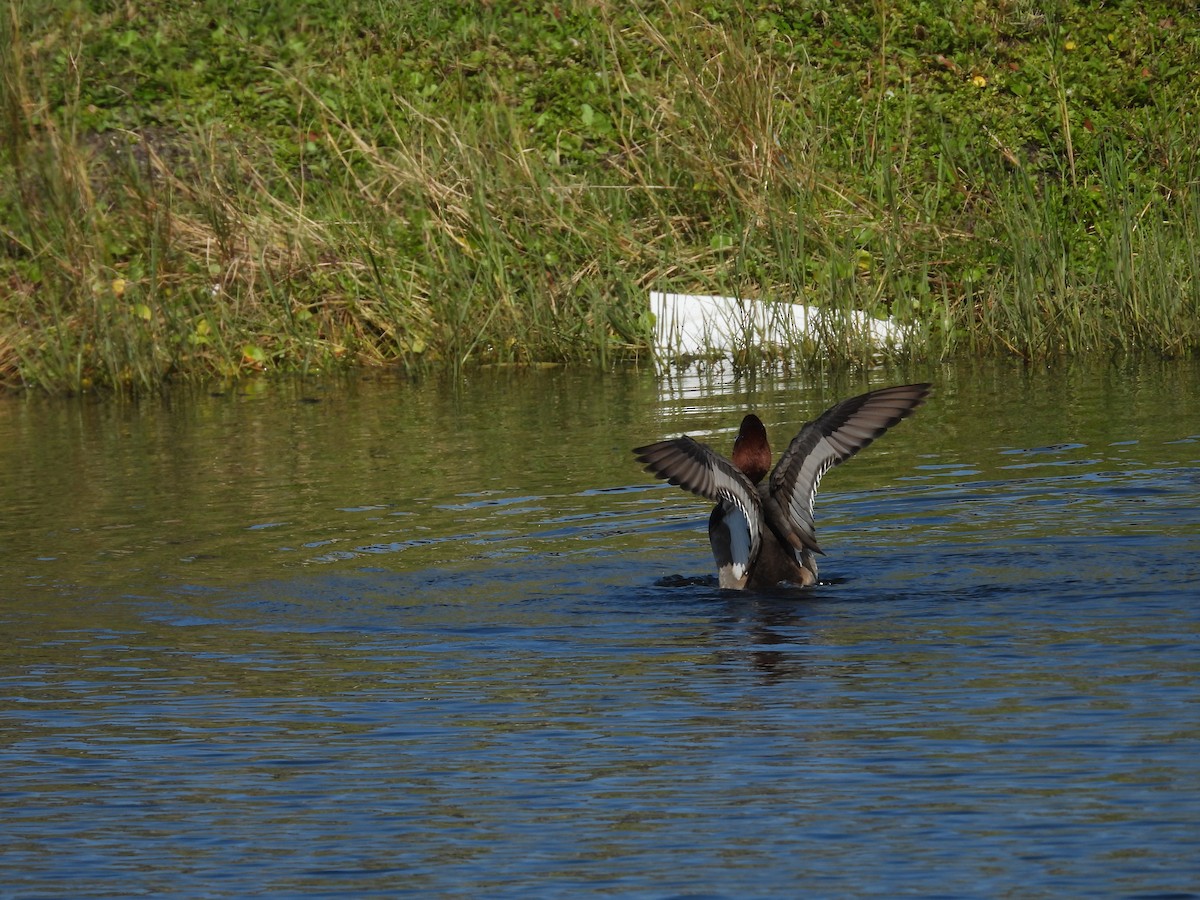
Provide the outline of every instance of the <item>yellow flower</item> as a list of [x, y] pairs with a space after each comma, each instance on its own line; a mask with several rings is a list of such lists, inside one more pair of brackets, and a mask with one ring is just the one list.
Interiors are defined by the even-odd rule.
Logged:
[[1077, 43], [1072, 40], [1067, 40], [1064, 44], [1064, 48], [1067, 52], [1077, 50]]
[[111, 289], [114, 296], [120, 297], [124, 294], [127, 284], [125, 279], [118, 277], [111, 282]]
[[986, 77], [976, 74], [971, 80], [972, 84], [979, 88], [986, 87], [988, 83]]

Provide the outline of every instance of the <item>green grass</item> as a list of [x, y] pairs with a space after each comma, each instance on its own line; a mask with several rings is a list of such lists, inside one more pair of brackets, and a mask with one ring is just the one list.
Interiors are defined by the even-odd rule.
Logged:
[[[104, 388], [150, 391], [170, 379], [397, 364], [411, 370], [557, 362], [604, 365], [648, 355], [652, 325], [645, 300], [648, 289], [751, 296], [893, 315], [912, 326], [911, 355], [1014, 354], [1027, 359], [1120, 352], [1193, 353], [1200, 339], [1200, 15], [1174, 3], [968, 4], [911, 0], [889, 4], [621, 4], [598, 2], [381, 3], [352, 0], [247, 7], [217, 0], [142, 3], [14, 0], [0, 19], [0, 383], [64, 391]], [[819, 357], [852, 363], [870, 352], [850, 335], [822, 334]]]

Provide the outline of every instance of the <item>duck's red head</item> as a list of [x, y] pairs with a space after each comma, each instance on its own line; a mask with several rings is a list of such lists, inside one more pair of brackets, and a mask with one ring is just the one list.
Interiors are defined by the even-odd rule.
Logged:
[[732, 462], [756, 485], [769, 471], [771, 463], [771, 452], [764, 425], [756, 415], [748, 414], [743, 419], [733, 449]]

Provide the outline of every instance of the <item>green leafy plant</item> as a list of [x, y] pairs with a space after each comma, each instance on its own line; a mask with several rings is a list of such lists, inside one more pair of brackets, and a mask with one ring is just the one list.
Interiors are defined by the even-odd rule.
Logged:
[[[246, 9], [212, 2], [115, 5], [14, 0], [0, 18], [0, 381], [55, 390], [152, 390], [169, 379], [396, 364], [409, 370], [570, 362], [605, 366], [651, 353], [647, 290], [727, 294], [889, 315], [910, 327], [909, 355], [1000, 353], [1028, 358], [1135, 350], [1187, 354], [1200, 342], [1198, 148], [1200, 16], [1173, 3], [966, 4], [924, 0], [885, 4], [492, 2], [472, 4], [325, 2]], [[836, 316], [789, 347], [749, 349], [739, 365], [865, 360], [876, 353]]]

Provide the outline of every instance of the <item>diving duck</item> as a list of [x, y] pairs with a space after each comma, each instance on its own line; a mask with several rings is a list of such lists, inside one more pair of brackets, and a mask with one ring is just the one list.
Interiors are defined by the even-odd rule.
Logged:
[[633, 449], [636, 456], [653, 475], [716, 503], [709, 520], [709, 539], [717, 565], [720, 588], [762, 590], [784, 581], [807, 587], [818, 581], [815, 554], [823, 554], [815, 535], [813, 504], [820, 479], [829, 469], [853, 456], [922, 404], [932, 390], [929, 382], [878, 389], [837, 403], [799, 430], [764, 484], [772, 458], [765, 427], [756, 414], [745, 415], [733, 446], [732, 461], [686, 435]]

